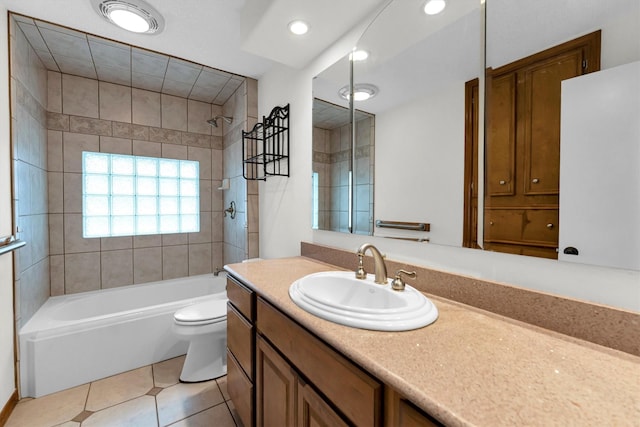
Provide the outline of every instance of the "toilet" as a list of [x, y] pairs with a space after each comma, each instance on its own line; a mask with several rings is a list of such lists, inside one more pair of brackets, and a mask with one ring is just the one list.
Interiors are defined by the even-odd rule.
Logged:
[[223, 299], [213, 299], [198, 303], [182, 308], [174, 313], [174, 332], [183, 339], [189, 341], [189, 345], [179, 381], [189, 383], [207, 381], [225, 375], [227, 370], [226, 351], [226, 331], [227, 321], [226, 312], [227, 298]]

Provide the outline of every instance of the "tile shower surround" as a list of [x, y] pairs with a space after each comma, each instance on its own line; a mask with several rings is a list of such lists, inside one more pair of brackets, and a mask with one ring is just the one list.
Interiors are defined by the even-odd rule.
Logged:
[[[206, 273], [223, 264], [222, 194], [218, 190], [222, 177], [222, 131], [207, 125], [206, 120], [222, 112], [222, 107], [201, 102], [54, 72], [48, 72], [49, 97], [47, 118], [48, 138], [49, 243], [51, 282], [51, 295], [67, 294]], [[198, 233], [86, 239], [82, 237], [82, 151], [91, 151], [190, 160], [198, 160], [200, 164], [200, 195], [201, 229]]]

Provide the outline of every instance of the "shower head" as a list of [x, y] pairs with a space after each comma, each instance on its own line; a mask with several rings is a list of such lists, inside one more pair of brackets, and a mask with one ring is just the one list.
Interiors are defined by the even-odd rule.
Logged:
[[207, 123], [214, 127], [218, 127], [218, 123], [217, 120], [219, 119], [223, 119], [226, 123], [231, 124], [233, 120], [233, 118], [232, 117], [220, 116], [215, 116], [214, 118], [207, 120]]

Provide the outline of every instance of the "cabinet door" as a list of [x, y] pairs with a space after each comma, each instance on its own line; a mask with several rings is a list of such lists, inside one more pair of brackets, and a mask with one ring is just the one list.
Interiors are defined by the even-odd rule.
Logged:
[[535, 64], [519, 73], [524, 88], [520, 102], [524, 102], [518, 117], [518, 125], [522, 127], [523, 152], [524, 156], [523, 160], [524, 168], [523, 174], [524, 194], [529, 195], [555, 195], [559, 193], [561, 83], [564, 81], [582, 74], [583, 52], [581, 47]]
[[267, 342], [258, 335], [256, 349], [256, 408], [257, 426], [279, 426], [286, 427], [295, 425], [296, 383], [296, 375], [291, 367]]
[[319, 395], [315, 391], [311, 386], [299, 380], [297, 387], [298, 398], [297, 419], [299, 427], [346, 427], [348, 426], [337, 412]]
[[487, 119], [486, 164], [491, 166], [485, 169], [486, 180], [485, 196], [508, 196], [514, 194], [515, 162], [516, 132], [516, 77], [514, 73], [498, 77], [490, 77], [487, 83]]
[[385, 427], [442, 427], [442, 424], [415, 406], [394, 389], [387, 386], [385, 389]]
[[227, 348], [227, 389], [235, 408], [236, 412], [244, 425], [248, 427], [253, 426], [254, 418], [253, 392], [254, 390], [252, 382], [248, 378], [231, 352]]

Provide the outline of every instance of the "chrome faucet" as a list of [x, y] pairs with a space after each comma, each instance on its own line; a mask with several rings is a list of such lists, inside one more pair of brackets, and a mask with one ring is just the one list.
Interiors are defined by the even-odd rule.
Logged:
[[375, 246], [369, 243], [365, 243], [359, 247], [357, 251], [358, 259], [358, 267], [356, 271], [356, 278], [361, 279], [365, 279], [367, 274], [363, 266], [363, 258], [367, 250], [370, 249], [374, 259], [375, 271], [375, 283], [382, 284], [387, 284], [387, 272], [384, 257]]

